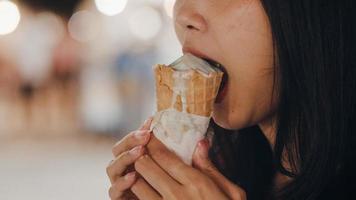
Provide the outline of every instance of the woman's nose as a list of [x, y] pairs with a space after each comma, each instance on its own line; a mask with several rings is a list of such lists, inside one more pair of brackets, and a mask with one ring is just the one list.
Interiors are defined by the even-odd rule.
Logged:
[[[207, 25], [206, 21], [202, 15], [198, 13], [194, 6], [189, 4], [190, 3], [184, 3], [182, 6], [182, 4], [176, 7], [176, 17], [175, 22], [177, 26], [179, 26], [187, 31], [196, 31], [203, 32], [207, 30]], [[184, 2], [193, 2], [189, 0], [187, 1]]]

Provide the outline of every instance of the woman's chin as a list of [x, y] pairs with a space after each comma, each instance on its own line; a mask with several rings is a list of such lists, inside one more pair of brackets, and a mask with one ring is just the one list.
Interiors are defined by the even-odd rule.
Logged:
[[[231, 113], [227, 112], [229, 111], [227, 110], [222, 109], [217, 106], [215, 106], [214, 111], [212, 115], [212, 118], [216, 124], [225, 129], [232, 130], [237, 130], [245, 128], [252, 125], [250, 124], [254, 124], [249, 120], [247, 119], [249, 118], [243, 115], [238, 115]], [[233, 113], [237, 113], [239, 112], [235, 112]]]
[[230, 129], [228, 130], [232, 129], [230, 124], [229, 123], [228, 117], [226, 116], [226, 112], [225, 114], [217, 111], [216, 113], [214, 110], [212, 117], [212, 118], [216, 124], [225, 129]]

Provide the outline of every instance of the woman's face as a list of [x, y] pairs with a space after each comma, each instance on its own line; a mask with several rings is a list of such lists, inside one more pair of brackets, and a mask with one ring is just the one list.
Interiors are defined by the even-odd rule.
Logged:
[[267, 16], [260, 1], [258, 0], [177, 0], [174, 9], [174, 18], [176, 34], [183, 48], [183, 52], [189, 52], [200, 57], [209, 58], [223, 65], [228, 75], [228, 79], [223, 92], [219, 93], [219, 101], [215, 103], [213, 117], [215, 122], [221, 126], [228, 129], [238, 129], [261, 123], [268, 120], [274, 113], [276, 105], [276, 98], [272, 100], [273, 80], [273, 47], [271, 30]]

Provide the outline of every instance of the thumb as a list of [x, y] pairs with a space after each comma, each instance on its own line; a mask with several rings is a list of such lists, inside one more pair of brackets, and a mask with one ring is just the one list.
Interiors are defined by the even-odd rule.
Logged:
[[245, 200], [246, 198], [246, 194], [244, 190], [235, 184], [230, 181], [223, 175], [222, 175], [209, 158], [208, 154], [209, 148], [209, 140], [205, 139], [199, 142], [195, 150], [193, 157], [193, 166], [198, 169], [213, 180], [231, 199]]
[[209, 157], [208, 153], [209, 151], [209, 143], [208, 139], [204, 139], [200, 141], [199, 141], [196, 147], [195, 151], [193, 155], [193, 166], [201, 171], [205, 173], [209, 173], [217, 170], [216, 168], [210, 160]]
[[209, 147], [210, 147], [208, 139], [204, 139], [200, 141], [199, 141], [195, 150], [193, 157], [193, 166], [198, 169], [205, 174], [214, 179], [222, 179], [223, 177], [215, 166], [209, 158], [208, 151], [209, 153]]

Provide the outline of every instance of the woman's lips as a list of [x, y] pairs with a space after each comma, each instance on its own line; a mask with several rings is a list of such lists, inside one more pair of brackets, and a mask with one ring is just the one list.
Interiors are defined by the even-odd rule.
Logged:
[[203, 59], [213, 66], [217, 68], [223, 72], [223, 76], [221, 82], [216, 99], [215, 103], [220, 103], [223, 99], [226, 94], [227, 90], [228, 74], [226, 68], [221, 64], [213, 60], [207, 59]]

